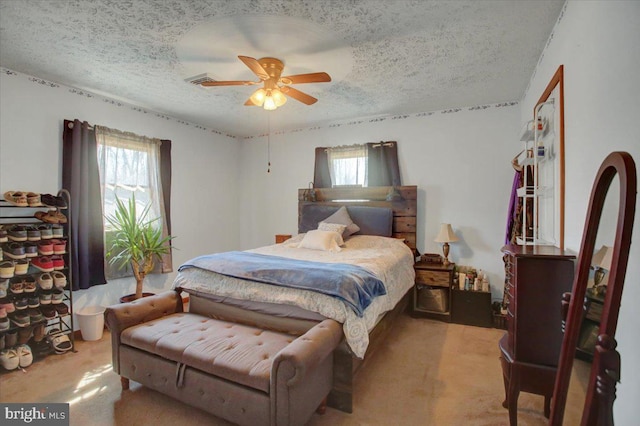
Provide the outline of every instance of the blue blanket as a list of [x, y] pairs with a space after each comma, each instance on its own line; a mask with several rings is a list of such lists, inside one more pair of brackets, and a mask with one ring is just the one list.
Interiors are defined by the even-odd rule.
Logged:
[[224, 275], [269, 284], [314, 291], [339, 298], [349, 305], [359, 317], [363, 317], [363, 312], [370, 304], [375, 296], [387, 294], [383, 283], [375, 275], [361, 267], [355, 265], [336, 263], [325, 263], [291, 259], [283, 257], [236, 251], [200, 256], [190, 260], [180, 266], [179, 271], [193, 267], [211, 271]]

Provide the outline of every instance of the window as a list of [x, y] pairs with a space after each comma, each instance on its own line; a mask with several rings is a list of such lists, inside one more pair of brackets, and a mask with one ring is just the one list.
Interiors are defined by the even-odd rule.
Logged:
[[353, 145], [346, 146], [327, 148], [327, 155], [329, 168], [329, 172], [331, 177], [332, 186], [356, 186], [363, 187], [367, 186], [367, 165], [368, 159], [367, 152], [364, 145]]
[[[147, 219], [152, 220], [158, 218], [158, 226], [162, 226], [168, 236], [167, 221], [161, 173], [160, 154], [162, 140], [149, 138], [96, 125], [97, 154], [104, 217], [114, 214], [116, 197], [125, 200], [135, 196], [138, 214], [142, 213], [146, 205], [151, 204]], [[107, 278], [115, 278], [132, 275], [128, 268], [120, 268], [120, 265], [107, 265]], [[105, 239], [105, 246], [109, 248], [111, 239], [109, 223], [104, 219]], [[156, 265], [157, 272], [166, 272], [171, 270], [170, 258], [167, 271], [166, 265]]]

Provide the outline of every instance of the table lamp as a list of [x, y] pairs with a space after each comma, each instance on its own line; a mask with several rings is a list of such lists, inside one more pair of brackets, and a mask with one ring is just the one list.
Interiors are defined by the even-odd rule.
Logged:
[[448, 259], [449, 249], [449, 243], [458, 241], [457, 237], [454, 233], [452, 229], [451, 224], [443, 223], [442, 222], [439, 234], [434, 241], [436, 242], [443, 243], [443, 250], [444, 258], [443, 265], [447, 266], [451, 263]]
[[606, 285], [601, 285], [603, 279], [607, 271], [611, 268], [613, 248], [611, 247], [603, 245], [592, 258], [592, 267], [594, 270], [594, 285], [593, 290], [595, 294], [600, 295], [604, 294], [606, 291]]

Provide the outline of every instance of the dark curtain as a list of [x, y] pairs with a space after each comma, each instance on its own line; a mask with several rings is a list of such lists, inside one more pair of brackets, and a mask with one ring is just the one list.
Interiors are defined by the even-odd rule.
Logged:
[[99, 172], [97, 158], [97, 146], [94, 131], [87, 122], [76, 121], [64, 120], [63, 139], [63, 168], [62, 179], [63, 187], [69, 191], [71, 198], [70, 208], [71, 248], [70, 254], [71, 258], [72, 290], [87, 289], [95, 285], [106, 284], [104, 266], [103, 214], [99, 178]]
[[[165, 212], [166, 226], [166, 234], [171, 236], [171, 183], [172, 177], [171, 144], [171, 140], [162, 140], [160, 151], [160, 162], [161, 184], [162, 186]], [[171, 252], [162, 257], [162, 273], [173, 272], [172, 261], [172, 255]]]
[[[401, 186], [397, 147], [397, 142], [393, 141], [373, 143], [365, 144], [367, 150], [368, 160], [368, 186]], [[327, 147], [317, 147], [315, 150], [314, 183], [314, 188], [331, 188], [332, 184], [330, 176], [328, 160]]]
[[315, 149], [315, 156], [314, 179], [313, 183], [315, 188], [331, 188], [332, 186], [328, 162], [328, 156], [326, 147], [319, 147]]
[[397, 144], [394, 140], [389, 142], [371, 143], [366, 144], [368, 159], [368, 186], [401, 186], [401, 180], [398, 161]]

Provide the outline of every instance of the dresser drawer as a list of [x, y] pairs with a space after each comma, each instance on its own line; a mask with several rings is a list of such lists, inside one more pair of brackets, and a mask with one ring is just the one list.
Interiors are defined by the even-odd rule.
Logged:
[[508, 342], [508, 346], [510, 349], [512, 353], [514, 353], [515, 339], [515, 319], [513, 314], [508, 310], [506, 318], [507, 326]]
[[415, 271], [416, 273], [416, 283], [425, 285], [445, 287], [449, 287], [450, 283], [450, 274], [445, 271], [437, 271], [419, 270], [419, 269]]

